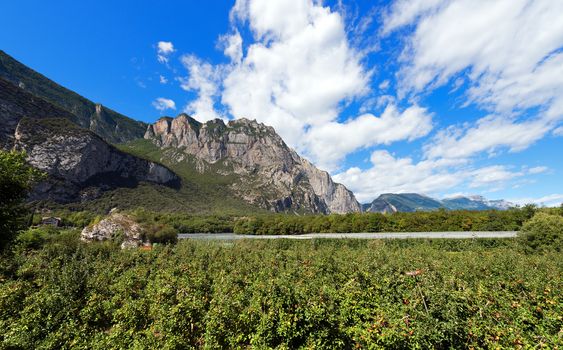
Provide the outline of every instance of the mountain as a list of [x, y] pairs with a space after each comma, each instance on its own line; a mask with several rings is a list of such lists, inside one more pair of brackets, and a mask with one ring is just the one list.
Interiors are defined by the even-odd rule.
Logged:
[[443, 207], [442, 203], [439, 201], [426, 196], [414, 193], [393, 194], [389, 193], [381, 195], [370, 204], [364, 204], [363, 211], [370, 212], [379, 212], [383, 213], [404, 212], [425, 211], [436, 210]]
[[481, 196], [471, 196], [467, 197], [461, 196], [440, 200], [414, 193], [407, 193], [403, 194], [382, 194], [371, 203], [362, 205], [363, 210], [367, 212], [391, 213], [398, 212], [430, 211], [439, 209], [458, 210], [489, 210], [493, 209], [504, 210], [514, 206], [512, 203], [502, 200], [488, 200]]
[[19, 62], [0, 49], [0, 78], [5, 80], [39, 98], [73, 115], [72, 121], [84, 128], [91, 130], [109, 143], [120, 143], [143, 137], [147, 124], [129, 118], [101, 105], [93, 102], [68, 89], [63, 87], [44, 76]]
[[78, 118], [73, 114], [29, 93], [6, 80], [0, 78], [0, 126], [0, 149], [8, 149], [13, 148], [15, 131], [19, 122], [25, 117], [42, 118], [62, 118], [78, 124]]
[[244, 119], [233, 120], [225, 124], [220, 118], [202, 124], [184, 113], [175, 118], [162, 118], [147, 128], [144, 138], [163, 151], [159, 161], [191, 164], [202, 176], [229, 176], [232, 180], [228, 187], [236, 196], [258, 207], [277, 212], [282, 211], [320, 213], [336, 213], [359, 212], [361, 209], [353, 194], [342, 185], [333, 182], [328, 173], [320, 170], [289, 148], [273, 128], [252, 120]]
[[506, 210], [515, 205], [511, 203], [503, 200], [488, 200], [482, 196], [455, 196], [457, 197], [447, 198], [442, 200], [442, 202], [446, 208], [453, 210], [459, 209], [476, 210], [487, 210], [491, 209]]
[[169, 169], [159, 164], [136, 157], [118, 150], [90, 131], [76, 126], [65, 119], [43, 119], [23, 118], [16, 129], [14, 149], [20, 151], [26, 151], [28, 163], [45, 172], [49, 175], [47, 179], [39, 184], [31, 194], [31, 200], [47, 200], [63, 203], [81, 201], [99, 197], [101, 192], [121, 187], [135, 187], [142, 181], [174, 187], [180, 186], [180, 178]]
[[220, 119], [202, 123], [184, 114], [176, 118], [162, 118], [152, 125], [138, 122], [93, 102], [59, 85], [0, 51], [0, 149], [26, 150], [30, 164], [45, 171], [50, 176], [35, 189], [29, 198], [44, 206], [65, 206], [77, 209], [105, 211], [114, 207], [125, 208], [143, 207], [153, 210], [238, 214], [262, 211], [301, 213], [336, 213], [359, 212], [361, 208], [354, 195], [341, 184], [334, 183], [328, 173], [318, 169], [287, 146], [273, 128], [245, 119], [231, 121], [226, 124]]

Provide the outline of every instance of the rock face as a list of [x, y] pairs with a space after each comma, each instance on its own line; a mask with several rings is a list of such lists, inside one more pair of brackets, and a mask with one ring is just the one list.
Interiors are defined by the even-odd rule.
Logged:
[[144, 232], [142, 227], [134, 219], [127, 215], [114, 211], [106, 218], [91, 226], [85, 227], [81, 233], [81, 240], [85, 242], [90, 242], [112, 240], [124, 240], [121, 244], [121, 249], [130, 248], [135, 248], [145, 244], [144, 239]]
[[236, 174], [238, 179], [232, 185], [232, 189], [242, 198], [249, 202], [274, 211], [301, 211], [319, 213], [343, 213], [360, 211], [360, 207], [353, 194], [342, 185], [333, 182], [328, 173], [318, 169], [287, 146], [273, 128], [247, 119], [233, 120], [225, 124], [220, 118], [203, 124], [184, 114], [174, 118], [162, 118], [148, 127], [144, 137], [163, 149], [175, 149], [181, 151], [174, 154], [178, 163], [191, 157], [195, 160], [197, 169], [202, 173], [209, 171], [216, 171], [224, 175]]
[[122, 152], [107, 143], [98, 136], [88, 130], [83, 129], [63, 119], [40, 119], [24, 118], [19, 123], [15, 132], [14, 149], [26, 151], [29, 163], [35, 167], [46, 172], [49, 176], [47, 180], [39, 184], [31, 194], [31, 200], [51, 200], [64, 203], [90, 199], [101, 191], [107, 190], [119, 187], [134, 187], [141, 181], [174, 186], [179, 185], [179, 178], [171, 171], [163, 166]]

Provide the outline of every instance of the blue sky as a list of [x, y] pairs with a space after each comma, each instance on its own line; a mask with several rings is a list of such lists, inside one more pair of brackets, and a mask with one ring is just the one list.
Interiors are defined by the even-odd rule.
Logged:
[[248, 0], [228, 1], [39, 1], [22, 0], [4, 3], [0, 24], [0, 48], [22, 62], [68, 88], [131, 117], [148, 122], [185, 111], [199, 119], [250, 117], [275, 127], [289, 145], [354, 191], [360, 201], [366, 202], [385, 192], [417, 192], [440, 197], [462, 194], [480, 194], [490, 198], [504, 198], [519, 203], [534, 202], [554, 205], [563, 201], [563, 124], [563, 2], [556, 0], [423, 0], [370, 1]]

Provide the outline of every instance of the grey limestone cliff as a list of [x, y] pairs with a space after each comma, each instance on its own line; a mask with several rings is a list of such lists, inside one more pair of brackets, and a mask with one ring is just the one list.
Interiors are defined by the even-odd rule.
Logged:
[[143, 181], [174, 186], [179, 183], [179, 179], [172, 171], [161, 165], [122, 152], [107, 143], [91, 131], [79, 127], [63, 119], [42, 119], [24, 118], [19, 123], [15, 132], [14, 150], [26, 151], [28, 163], [50, 175], [48, 179], [37, 186], [33, 192], [30, 199], [35, 200], [51, 200], [59, 202], [69, 202], [90, 199], [101, 191], [118, 187], [134, 187], [138, 182]]
[[226, 123], [219, 119], [201, 123], [183, 113], [176, 118], [162, 118], [148, 127], [144, 137], [163, 149], [174, 149], [182, 151], [174, 153], [177, 161], [181, 162], [193, 156], [200, 172], [205, 173], [214, 165], [221, 165], [212, 168], [224, 175], [235, 174], [240, 178], [232, 184], [232, 189], [242, 198], [249, 202], [274, 211], [300, 211], [320, 213], [343, 213], [360, 211], [360, 207], [353, 194], [342, 185], [333, 182], [328, 173], [320, 170], [289, 148], [273, 128], [257, 122], [246, 119], [233, 120]]

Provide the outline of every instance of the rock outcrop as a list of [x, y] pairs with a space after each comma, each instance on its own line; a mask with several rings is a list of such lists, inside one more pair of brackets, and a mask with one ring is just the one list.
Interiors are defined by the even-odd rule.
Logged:
[[85, 242], [108, 241], [121, 241], [121, 248], [136, 248], [148, 243], [144, 241], [144, 231], [141, 225], [136, 222], [133, 218], [125, 214], [113, 210], [108, 217], [93, 225], [85, 227], [81, 233], [81, 240]]
[[343, 213], [360, 211], [360, 207], [353, 194], [342, 185], [333, 182], [328, 173], [318, 169], [287, 146], [273, 128], [257, 122], [246, 119], [231, 120], [226, 124], [219, 119], [201, 123], [182, 113], [176, 118], [162, 118], [152, 125], [148, 126], [145, 137], [160, 148], [181, 150], [173, 154], [177, 162], [186, 161], [190, 156], [195, 160], [197, 169], [202, 173], [215, 170], [223, 175], [236, 174], [239, 180], [234, 182], [231, 187], [239, 196], [249, 202], [274, 211], [301, 211], [317, 213]]
[[40, 183], [31, 194], [31, 200], [51, 200], [63, 203], [91, 199], [102, 191], [120, 187], [134, 187], [141, 181], [149, 182], [171, 186], [179, 186], [180, 179], [166, 167], [131, 155], [120, 151], [107, 143], [98, 136], [90, 131], [79, 127], [64, 119], [43, 119], [23, 118], [15, 130], [14, 150], [26, 151], [28, 163], [50, 175], [47, 180]]

